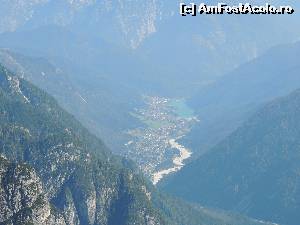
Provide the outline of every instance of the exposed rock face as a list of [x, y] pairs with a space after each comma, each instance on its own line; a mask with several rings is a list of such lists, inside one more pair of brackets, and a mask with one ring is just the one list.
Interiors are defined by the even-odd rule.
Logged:
[[66, 224], [62, 216], [54, 211], [44, 193], [41, 182], [34, 170], [26, 164], [13, 164], [0, 155], [0, 224], [33, 224], [64, 225]]
[[[94, 26], [95, 30], [99, 30], [105, 22], [107, 20], [111, 20], [110, 23], [126, 43], [132, 48], [137, 48], [147, 36], [156, 31], [156, 20], [158, 20], [160, 15], [158, 6], [162, 4], [159, 0], [144, 1], [138, 0], [130, 1], [126, 0], [112, 1], [108, 0], [102, 1], [88, 0], [84, 1], [80, 0], [64, 0], [60, 1], [48, 0], [13, 0], [5, 3], [5, 7], [1, 6], [0, 12], [3, 16], [0, 22], [0, 33], [5, 32], [12, 32], [24, 27], [35, 27], [43, 25], [53, 25], [64, 26], [71, 25], [80, 26], [82, 21], [86, 21], [86, 13], [87, 11], [91, 22], [87, 26]], [[42, 18], [38, 17], [42, 15]]]

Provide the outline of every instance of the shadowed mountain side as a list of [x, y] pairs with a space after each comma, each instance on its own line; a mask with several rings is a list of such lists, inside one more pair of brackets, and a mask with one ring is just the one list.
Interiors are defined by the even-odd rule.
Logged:
[[195, 153], [199, 155], [202, 154], [218, 142], [228, 135], [235, 129], [263, 104], [277, 97], [286, 95], [292, 91], [300, 87], [300, 66], [299, 62], [300, 54], [300, 42], [293, 44], [279, 46], [270, 50], [260, 57], [245, 64], [220, 79], [216, 82], [201, 90], [199, 93], [189, 100], [189, 104], [195, 109], [200, 121], [194, 128], [188, 137], [184, 141], [190, 144]]
[[249, 216], [275, 222], [281, 224], [297, 225], [299, 220], [299, 203], [300, 185], [299, 172], [300, 170], [299, 161], [300, 105], [300, 90], [294, 92], [286, 97], [280, 98], [269, 103], [255, 114], [234, 132], [214, 147], [208, 152], [179, 171], [177, 175], [171, 178], [165, 183], [163, 188], [176, 195], [191, 201], [200, 203], [207, 206], [216, 207], [243, 213]]

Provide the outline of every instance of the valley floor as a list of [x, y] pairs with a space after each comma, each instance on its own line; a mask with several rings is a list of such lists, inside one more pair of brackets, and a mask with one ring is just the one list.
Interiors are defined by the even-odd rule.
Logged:
[[159, 97], [154, 97], [146, 96], [144, 98], [145, 104], [144, 108], [137, 109], [131, 114], [143, 122], [144, 126], [126, 132], [133, 138], [125, 144], [127, 151], [127, 157], [133, 159], [144, 173], [152, 180], [153, 184], [157, 184], [164, 177], [169, 174], [180, 170], [184, 165], [184, 161], [193, 155], [191, 151], [178, 143], [179, 139], [188, 133], [193, 125], [198, 121], [196, 117], [193, 114], [192, 110], [185, 105], [184, 100], [178, 99], [171, 99]]

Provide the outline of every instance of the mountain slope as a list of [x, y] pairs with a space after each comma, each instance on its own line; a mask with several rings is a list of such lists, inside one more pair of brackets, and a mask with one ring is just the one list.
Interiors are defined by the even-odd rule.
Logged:
[[1, 67], [1, 100], [1, 116], [0, 120], [1, 128], [1, 153], [11, 160], [19, 162], [25, 162], [34, 167], [44, 186], [46, 191], [45, 195], [49, 198], [52, 203], [62, 211], [65, 218], [73, 220], [77, 217], [81, 224], [131, 224], [131, 220], [141, 224], [163, 223], [159, 215], [151, 205], [150, 201], [142, 188], [143, 184], [137, 175], [131, 173], [113, 158], [101, 141], [91, 135], [72, 117], [59, 108], [56, 102], [44, 93], [22, 80], [8, 73], [5, 69]]
[[165, 188], [175, 194], [192, 201], [199, 202], [205, 205], [213, 207], [218, 207], [229, 210], [233, 210], [254, 217], [276, 222], [282, 224], [296, 225], [299, 221], [300, 171], [299, 137], [300, 129], [300, 89], [287, 96], [273, 101], [256, 113], [239, 128], [227, 138], [221, 142], [197, 160], [188, 165], [173, 178], [170, 179]]
[[[230, 215], [224, 212], [218, 213], [212, 210], [194, 207], [161, 194], [140, 175], [132, 164], [118, 157], [113, 156], [101, 141], [86, 130], [70, 115], [60, 108], [54, 99], [24, 80], [14, 75], [1, 66], [0, 71], [0, 143], [1, 165], [0, 208], [2, 212], [5, 208], [6, 214], [1, 213], [0, 223], [6, 224], [10, 222], [23, 224], [27, 221], [32, 224], [41, 224], [49, 220], [49, 224], [109, 224], [113, 225], [132, 224], [147, 224], [151, 225], [160, 224], [206, 225], [211, 223], [225, 225], [229, 220], [241, 225], [250, 224], [267, 224], [236, 215]], [[36, 207], [35, 203], [40, 197], [43, 202], [38, 201]], [[10, 177], [15, 170], [16, 176]], [[39, 190], [32, 194], [32, 189]], [[23, 193], [20, 200], [19, 193]], [[5, 199], [12, 199], [12, 202]]]
[[300, 66], [298, 58], [300, 57], [300, 42], [292, 44], [278, 46], [270, 50], [261, 56], [241, 66], [214, 83], [202, 89], [199, 93], [189, 100], [189, 104], [194, 108], [201, 122], [193, 129], [186, 141], [192, 144], [191, 148], [195, 150], [196, 154], [201, 154], [207, 150], [232, 132], [259, 107], [263, 104], [277, 97], [283, 96], [300, 87]]
[[0, 50], [0, 60], [3, 65], [20, 76], [52, 95], [66, 110], [74, 115], [82, 124], [99, 137], [101, 137], [110, 148], [120, 154], [122, 154], [122, 147], [129, 139], [124, 132], [124, 130], [133, 128], [138, 122], [129, 114], [134, 108], [141, 104], [141, 100], [135, 90], [127, 87], [118, 82], [109, 81], [101, 72], [93, 72], [65, 63], [62, 65], [53, 60], [40, 57], [31, 57], [5, 50]]

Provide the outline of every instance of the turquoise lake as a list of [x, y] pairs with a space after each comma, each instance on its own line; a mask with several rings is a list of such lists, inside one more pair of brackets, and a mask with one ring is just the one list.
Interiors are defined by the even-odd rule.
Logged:
[[172, 99], [174, 100], [170, 100], [169, 104], [173, 109], [174, 107], [175, 112], [179, 117], [186, 118], [191, 118], [195, 116], [194, 114], [194, 110], [189, 107], [184, 99]]

